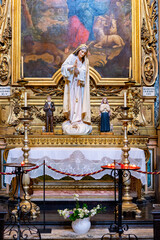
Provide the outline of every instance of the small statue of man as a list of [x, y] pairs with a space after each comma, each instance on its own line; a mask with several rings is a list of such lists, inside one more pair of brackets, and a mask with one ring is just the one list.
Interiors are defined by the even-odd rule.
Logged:
[[52, 131], [53, 133], [53, 113], [55, 110], [54, 102], [51, 101], [51, 96], [47, 96], [47, 100], [44, 106], [43, 110], [45, 111], [46, 115], [46, 132], [49, 132], [49, 128], [51, 133]]

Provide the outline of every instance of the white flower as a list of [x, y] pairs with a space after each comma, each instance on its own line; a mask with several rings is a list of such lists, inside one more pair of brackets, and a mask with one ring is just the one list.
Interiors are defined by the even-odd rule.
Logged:
[[81, 212], [78, 214], [80, 218], [83, 218], [84, 217], [84, 213], [82, 212]]
[[83, 211], [86, 216], [89, 212], [89, 210], [85, 208], [83, 208]]
[[58, 210], [59, 215], [62, 216], [63, 214], [63, 210]]
[[[70, 218], [71, 215], [76, 213], [76, 219], [82, 219], [88, 217], [92, 217], [96, 215], [99, 211], [98, 210], [104, 209], [100, 207], [102, 206], [98, 204], [97, 206], [90, 210], [89, 211], [86, 204], [82, 205], [85, 207], [81, 208], [77, 208], [79, 205], [80, 204], [76, 204], [76, 208], [72, 208], [74, 209], [72, 210], [70, 210], [66, 208], [67, 209], [62, 210], [58, 210], [59, 215], [64, 217], [64, 219]], [[78, 194], [74, 194], [74, 199], [77, 201], [79, 201], [79, 196]], [[78, 216], [77, 214], [78, 212]]]
[[78, 194], [74, 194], [74, 200], [79, 201], [79, 195]]
[[99, 209], [101, 208], [99, 204], [98, 204], [96, 208]]
[[[61, 216], [65, 217], [63, 218], [65, 219], [69, 217], [70, 215], [70, 211], [67, 209], [66, 209], [61, 212]], [[60, 209], [60, 211], [61, 211], [61, 210]]]
[[91, 217], [92, 217], [97, 214], [97, 210], [96, 209], [92, 209], [91, 212]]

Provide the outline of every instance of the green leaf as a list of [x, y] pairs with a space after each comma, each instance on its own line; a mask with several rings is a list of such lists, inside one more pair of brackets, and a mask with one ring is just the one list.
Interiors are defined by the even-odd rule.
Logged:
[[85, 203], [83, 203], [83, 209], [84, 207], [88, 209], [88, 205]]

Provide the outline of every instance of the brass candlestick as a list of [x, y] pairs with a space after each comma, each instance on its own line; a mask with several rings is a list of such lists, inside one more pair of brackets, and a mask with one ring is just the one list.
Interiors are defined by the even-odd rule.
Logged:
[[21, 101], [25, 100], [24, 99], [24, 95], [26, 91], [26, 84], [29, 82], [23, 78], [20, 79], [16, 82], [20, 85], [21, 89]]
[[[24, 145], [22, 148], [23, 154], [24, 170], [27, 169], [24, 165], [29, 163], [28, 157], [29, 159], [29, 153], [30, 149], [28, 145], [29, 144], [28, 135], [28, 129], [30, 122], [34, 119], [29, 116], [28, 111], [30, 108], [30, 106], [27, 106], [27, 96], [26, 87], [25, 87], [28, 82], [28, 81], [24, 79], [24, 77], [21, 78], [21, 79], [16, 82], [21, 86], [22, 90], [22, 100], [26, 100], [23, 102], [25, 102], [24, 107], [21, 107], [24, 112], [23, 117], [19, 118], [20, 121], [23, 122], [24, 128], [24, 139], [23, 141]], [[26, 173], [28, 172], [24, 173], [22, 179], [22, 183], [24, 194], [21, 198], [21, 204], [20, 202], [21, 211], [23, 211], [25, 213], [30, 212], [31, 216], [35, 219], [40, 212], [40, 208], [35, 204], [31, 202], [31, 197], [29, 193], [30, 183], [30, 177], [28, 173]]]
[[122, 121], [124, 130], [124, 139], [123, 141], [124, 145], [122, 149], [123, 153], [123, 164], [128, 165], [130, 163], [128, 159], [129, 155], [129, 153], [128, 153], [130, 149], [129, 145], [128, 147], [129, 144], [127, 132], [128, 123], [132, 121], [132, 118], [128, 116], [128, 113], [129, 107], [122, 107], [123, 113], [122, 118], [119, 119]]
[[[125, 84], [128, 88], [127, 95], [127, 106], [129, 107], [128, 112], [128, 117], [133, 119], [133, 101], [134, 99], [132, 93], [132, 88], [135, 84], [136, 82], [130, 78], [129, 77], [127, 82], [125, 82]], [[132, 121], [128, 122], [128, 124], [127, 129], [128, 133], [133, 134], [135, 134], [138, 130], [134, 124], [133, 121]]]
[[[132, 202], [132, 198], [133, 199], [130, 195], [130, 183], [131, 183], [130, 179], [130, 175], [128, 174], [124, 175], [123, 180], [124, 188], [123, 199], [122, 208], [122, 212], [135, 212], [137, 218], [140, 217], [141, 217], [141, 212], [138, 208], [137, 205]], [[123, 153], [123, 156], [122, 163], [126, 166], [130, 164], [129, 157], [129, 150], [130, 150], [128, 138], [127, 131], [128, 124], [132, 121], [132, 117], [129, 117], [128, 114], [129, 107], [122, 107], [123, 113], [122, 117], [118, 119], [122, 121], [124, 130], [124, 139], [123, 141], [124, 145], [122, 149]]]
[[30, 149], [28, 145], [29, 142], [28, 137], [28, 131], [29, 123], [34, 119], [28, 116], [28, 110], [31, 108], [28, 106], [26, 107], [22, 107], [22, 110], [24, 110], [24, 117], [18, 119], [23, 122], [24, 128], [24, 141], [23, 139], [24, 146], [22, 148], [23, 153], [24, 151], [23, 158], [24, 156], [24, 161], [25, 165], [27, 163], [29, 163], [28, 156], [29, 158], [29, 153]]
[[[22, 211], [26, 212], [30, 210], [32, 217], [35, 218], [38, 216], [36, 215], [40, 213], [40, 208], [35, 204], [30, 201], [31, 197], [29, 193], [30, 177], [28, 173], [24, 173], [22, 179], [23, 191], [24, 189], [24, 196], [20, 199], [22, 200], [20, 204]], [[29, 142], [28, 137], [28, 130], [29, 124], [33, 119], [28, 114], [28, 110], [31, 108], [28, 106], [24, 106], [26, 107], [22, 107], [22, 110], [24, 110], [24, 117], [18, 119], [23, 122], [24, 126], [24, 142], [23, 140], [24, 145], [22, 148], [24, 160], [24, 170], [25, 168], [25, 164], [27, 164], [29, 163], [28, 156], [29, 158], [29, 153], [30, 149], [28, 145]]]

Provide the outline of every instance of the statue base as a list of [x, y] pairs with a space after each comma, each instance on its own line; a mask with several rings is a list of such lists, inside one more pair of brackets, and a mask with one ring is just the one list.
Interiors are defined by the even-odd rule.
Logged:
[[87, 124], [83, 122], [81, 122], [71, 123], [70, 121], [66, 121], [64, 122], [63, 122], [62, 126], [63, 134], [68, 135], [89, 135], [92, 131], [92, 126]]

